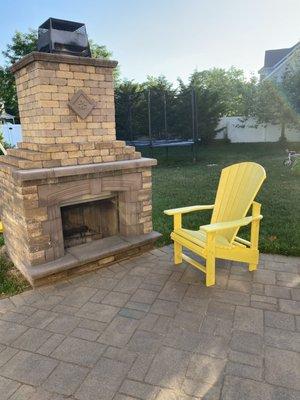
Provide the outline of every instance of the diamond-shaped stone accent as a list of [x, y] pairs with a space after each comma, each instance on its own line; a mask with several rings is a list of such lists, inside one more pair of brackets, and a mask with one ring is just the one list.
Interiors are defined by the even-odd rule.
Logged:
[[95, 103], [93, 99], [89, 98], [87, 94], [81, 90], [79, 90], [74, 94], [69, 102], [70, 107], [81, 119], [85, 119], [91, 112], [94, 107], [95, 107]]

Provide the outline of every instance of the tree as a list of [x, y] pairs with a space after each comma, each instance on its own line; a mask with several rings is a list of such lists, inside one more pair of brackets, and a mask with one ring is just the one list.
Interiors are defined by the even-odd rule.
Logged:
[[297, 115], [300, 115], [300, 71], [295, 71], [293, 72], [287, 72], [287, 73], [283, 81], [283, 85], [286, 93], [286, 98], [292, 108]]
[[194, 119], [194, 133], [196, 139], [201, 139], [203, 143], [208, 143], [215, 135], [218, 122], [224, 111], [223, 103], [221, 102], [216, 88], [208, 87], [198, 75], [192, 74], [187, 85], [182, 80], [178, 80], [179, 86], [176, 90], [171, 83], [164, 76], [154, 77], [148, 76], [147, 80], [141, 84], [126, 80], [116, 86], [116, 121], [118, 137], [125, 139], [132, 139], [145, 136], [148, 137], [149, 133], [149, 128], [148, 101], [150, 96], [151, 128], [152, 138], [182, 138], [189, 139], [193, 137], [192, 121], [192, 95], [193, 95], [195, 112]]
[[[193, 129], [196, 139], [201, 139], [202, 143], [208, 143], [214, 138], [219, 120], [224, 115], [231, 116], [244, 115], [248, 114], [248, 110], [253, 108], [252, 104], [257, 82], [255, 78], [246, 81], [243, 71], [237, 69], [233, 67], [228, 70], [217, 68], [201, 71], [194, 71], [190, 77], [187, 86], [179, 78], [179, 84], [178, 93], [176, 97], [176, 112], [174, 113], [175, 125], [177, 134], [187, 138], [191, 138]], [[195, 110], [192, 118], [192, 106]]]
[[[196, 71], [190, 76], [187, 86], [182, 80], [179, 80], [179, 87], [176, 101], [175, 122], [176, 130], [177, 134], [191, 139], [194, 125], [194, 133], [196, 141], [200, 138], [203, 144], [209, 143], [216, 136], [216, 130], [219, 120], [225, 112], [225, 106], [220, 97], [216, 88], [210, 87], [207, 84], [202, 74]], [[194, 110], [194, 117], [192, 113], [192, 107]]]
[[12, 42], [6, 46], [6, 49], [2, 53], [5, 59], [7, 65], [9, 66], [17, 61], [23, 57], [27, 54], [37, 49], [37, 30], [30, 29], [28, 33], [23, 33], [16, 31], [12, 39]]
[[[5, 66], [0, 68], [0, 100], [3, 99], [7, 111], [13, 115], [18, 116], [18, 108], [17, 99], [14, 76], [9, 69], [10, 65], [14, 63], [29, 53], [37, 50], [37, 30], [30, 29], [27, 33], [24, 33], [16, 31], [11, 42], [7, 45], [5, 50], [2, 53], [5, 60]], [[90, 45], [92, 57], [110, 59], [113, 54], [103, 45], [99, 45], [91, 40], [90, 41]], [[119, 71], [117, 68], [115, 75], [115, 79], [118, 79], [119, 75]]]
[[9, 66], [17, 61], [27, 54], [35, 50], [37, 45], [37, 31], [29, 30], [29, 32], [27, 33], [16, 32], [13, 37], [11, 43], [7, 45], [6, 50], [2, 52], [5, 59], [5, 66], [0, 68], [0, 100], [4, 101], [7, 112], [8, 112], [16, 116], [18, 115], [18, 110], [17, 97], [14, 76], [9, 70]]
[[[100, 45], [96, 43], [91, 39], [90, 38], [89, 42], [92, 58], [98, 58], [111, 59], [113, 55], [113, 53], [104, 45]], [[113, 73], [114, 81], [116, 85], [120, 80], [120, 69], [118, 65], [114, 70]]]
[[[146, 100], [148, 97], [148, 93], [150, 90], [150, 100], [151, 122], [151, 128], [154, 137], [159, 138], [163, 137], [165, 138], [171, 135], [174, 131], [174, 117], [176, 97], [176, 91], [173, 87], [173, 84], [167, 80], [165, 76], [161, 75], [157, 77], [149, 76], [144, 84], [144, 95]], [[146, 110], [147, 120], [148, 122], [148, 115], [147, 104], [145, 104]]]
[[108, 50], [106, 46], [104, 45], [100, 45], [96, 43], [92, 40], [89, 40], [89, 42], [91, 53], [93, 58], [99, 58], [110, 59], [112, 56], [112, 52]]
[[299, 117], [300, 107], [300, 72], [288, 72], [280, 83], [272, 80], [264, 80], [259, 84], [255, 99], [251, 113], [256, 119], [258, 123], [264, 123], [279, 124], [281, 127], [281, 134], [280, 141], [286, 141], [286, 127], [290, 126], [295, 127], [300, 127], [300, 121]]
[[125, 80], [116, 86], [115, 93], [116, 115], [116, 124], [118, 133], [120, 138], [134, 140], [134, 133], [141, 133], [141, 126], [139, 123], [138, 115], [141, 113], [139, 112], [142, 93], [142, 86], [134, 81]]
[[116, 105], [116, 122], [118, 137], [132, 140], [138, 137], [149, 136], [149, 124], [148, 105], [149, 93], [150, 95], [151, 129], [152, 134], [152, 138], [158, 138], [170, 136], [174, 133], [174, 107], [176, 96], [176, 91], [171, 83], [164, 76], [154, 77], [148, 76], [146, 81], [140, 84], [133, 81], [126, 80], [116, 85], [115, 93]]
[[10, 72], [8, 68], [1, 68], [0, 66], [0, 101], [2, 100], [4, 102], [6, 111], [11, 114], [17, 116], [18, 114], [18, 107], [16, 90], [15, 81], [13, 74]]
[[246, 78], [242, 70], [232, 67], [227, 70], [220, 68], [213, 68], [209, 70], [199, 71], [196, 70], [192, 75], [193, 84], [206, 89], [211, 92], [218, 93], [219, 102], [223, 109], [223, 114], [227, 116], [240, 116], [245, 115], [249, 100], [251, 99], [257, 82], [255, 77], [251, 77], [249, 81]]

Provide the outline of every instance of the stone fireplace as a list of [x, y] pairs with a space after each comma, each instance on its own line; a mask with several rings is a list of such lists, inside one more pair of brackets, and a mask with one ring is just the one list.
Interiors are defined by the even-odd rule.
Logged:
[[117, 63], [113, 61], [68, 55], [32, 52], [11, 67], [15, 75], [23, 139], [17, 148], [9, 149], [7, 156], [0, 156], [1, 213], [7, 250], [12, 260], [32, 284], [36, 285], [66, 276], [71, 273], [95, 269], [149, 249], [160, 234], [152, 231], [151, 167], [156, 165], [156, 160], [143, 158], [135, 149], [122, 141], [116, 140], [114, 103], [113, 70]]

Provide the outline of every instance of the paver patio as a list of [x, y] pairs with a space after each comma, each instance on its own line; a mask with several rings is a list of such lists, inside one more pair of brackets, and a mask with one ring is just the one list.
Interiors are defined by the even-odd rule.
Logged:
[[182, 400], [202, 399], [211, 400], [295, 400], [300, 398], [300, 259], [282, 256], [262, 255], [259, 270], [249, 274], [246, 266], [236, 263], [218, 262], [216, 287], [205, 288], [203, 274], [182, 263], [180, 267], [172, 265], [172, 247], [164, 247], [127, 261], [53, 285], [34, 290], [0, 301], [0, 400], [61, 400], [65, 398], [83, 400], [127, 400], [131, 399]]

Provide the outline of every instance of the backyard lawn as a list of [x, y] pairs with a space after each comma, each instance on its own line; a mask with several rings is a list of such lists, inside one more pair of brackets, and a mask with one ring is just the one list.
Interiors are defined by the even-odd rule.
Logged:
[[[262, 204], [262, 213], [264, 217], [261, 224], [260, 243], [260, 251], [267, 253], [272, 253], [300, 256], [300, 177], [292, 174], [291, 170], [283, 166], [282, 162], [286, 156], [284, 149], [277, 144], [213, 144], [206, 147], [200, 146], [197, 152], [197, 163], [192, 163], [191, 149], [185, 148], [174, 148], [169, 150], [168, 161], [166, 158], [165, 149], [154, 149], [153, 156], [158, 159], [159, 165], [153, 169], [153, 209], [154, 229], [162, 233], [164, 237], [159, 241], [159, 245], [170, 243], [169, 235], [172, 227], [172, 218], [163, 214], [164, 209], [200, 204], [213, 204], [221, 169], [230, 164], [243, 161], [253, 161], [265, 166], [267, 178], [257, 198]], [[196, 228], [202, 224], [209, 223], [210, 211], [189, 214], [184, 217], [184, 225], [188, 228]], [[249, 230], [243, 229], [240, 236], [247, 238]], [[143, 156], [150, 156], [149, 148], [143, 151]]]

